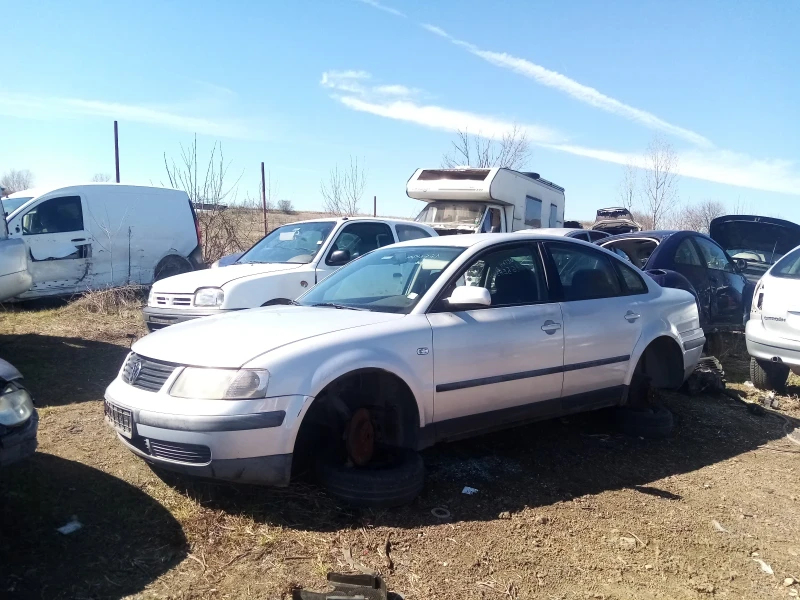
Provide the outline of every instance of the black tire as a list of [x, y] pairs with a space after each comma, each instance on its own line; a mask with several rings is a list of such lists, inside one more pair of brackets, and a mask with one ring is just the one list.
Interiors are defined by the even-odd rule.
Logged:
[[672, 412], [663, 407], [633, 408], [621, 407], [614, 410], [613, 416], [616, 427], [622, 433], [629, 435], [651, 439], [660, 439], [668, 437], [672, 432], [674, 424]]
[[756, 389], [765, 390], [784, 391], [785, 389], [789, 374], [789, 368], [785, 365], [772, 363], [751, 358], [750, 365], [750, 378]]
[[168, 256], [161, 261], [157, 266], [154, 272], [154, 282], [173, 276], [188, 272], [192, 270], [192, 267], [188, 260], [178, 256]]
[[389, 508], [409, 504], [421, 493], [424, 483], [424, 465], [420, 453], [405, 449], [396, 448], [386, 451], [391, 455], [386, 460], [376, 462], [375, 466], [357, 467], [349, 466], [334, 452], [327, 452], [317, 458], [316, 471], [318, 482], [327, 490], [330, 495], [352, 506], [374, 508]]

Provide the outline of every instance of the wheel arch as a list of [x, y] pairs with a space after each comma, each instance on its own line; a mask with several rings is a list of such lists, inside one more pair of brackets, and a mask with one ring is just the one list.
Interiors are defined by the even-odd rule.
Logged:
[[643, 369], [643, 373], [650, 381], [655, 388], [666, 389], [677, 389], [683, 384], [685, 374], [684, 353], [682, 344], [677, 336], [671, 332], [661, 332], [641, 339], [631, 357], [629, 369], [626, 377], [626, 384], [630, 385], [633, 378], [638, 369]]

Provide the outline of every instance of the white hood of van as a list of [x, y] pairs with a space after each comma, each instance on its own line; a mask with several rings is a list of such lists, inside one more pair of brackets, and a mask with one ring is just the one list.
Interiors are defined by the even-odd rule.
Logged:
[[132, 347], [133, 351], [144, 357], [184, 365], [207, 367], [234, 368], [239, 367], [260, 355], [285, 345], [305, 339], [337, 331], [400, 319], [405, 315], [378, 312], [292, 306], [275, 306], [241, 311], [180, 323], [157, 331], [137, 341]]
[[192, 294], [199, 288], [204, 287], [222, 287], [226, 284], [238, 279], [277, 272], [293, 270], [303, 266], [302, 264], [288, 263], [246, 263], [217, 268], [194, 271], [166, 278], [154, 283], [152, 288], [155, 293]]

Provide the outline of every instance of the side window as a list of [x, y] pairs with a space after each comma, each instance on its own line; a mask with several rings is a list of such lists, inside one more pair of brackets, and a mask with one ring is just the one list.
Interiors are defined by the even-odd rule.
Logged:
[[704, 262], [709, 269], [719, 270], [729, 272], [735, 272], [735, 270], [722, 249], [713, 242], [705, 238], [698, 236], [694, 238], [700, 248]]
[[80, 231], [84, 229], [81, 202], [79, 196], [67, 196], [49, 199], [39, 204], [22, 216], [22, 235], [33, 235]]
[[531, 304], [547, 301], [547, 291], [541, 263], [535, 246], [526, 244], [522, 246], [507, 247], [495, 250], [483, 255], [464, 270], [458, 280], [445, 291], [443, 297], [449, 297], [455, 287], [466, 285], [484, 287], [489, 290], [491, 297], [491, 307], [498, 307]]
[[550, 207], [549, 219], [549, 223], [548, 227], [553, 228], [558, 227], [559, 220], [558, 217], [558, 206], [554, 204], [551, 204]]
[[378, 222], [363, 222], [346, 225], [333, 244], [330, 252], [338, 250], [346, 250], [350, 252], [351, 260], [378, 248], [394, 243], [393, 235], [388, 225]]
[[502, 223], [500, 210], [496, 208], [488, 208], [481, 228], [481, 233], [497, 233], [502, 232]]
[[619, 279], [610, 258], [598, 251], [575, 244], [559, 243], [547, 243], [546, 245], [556, 266], [566, 301], [573, 301], [613, 297], [619, 296], [623, 294]]
[[614, 261], [614, 266], [622, 279], [628, 295], [644, 294], [648, 292], [648, 289], [646, 284], [642, 277], [632, 268], [618, 261]]
[[590, 238], [590, 241], [594, 243], [595, 242], [599, 240], [610, 236], [602, 232], [596, 231], [589, 231], [588, 234]]
[[679, 245], [675, 253], [674, 259], [675, 263], [685, 265], [701, 267], [703, 263], [702, 262], [695, 247], [690, 238], [685, 238]]
[[573, 235], [569, 236], [576, 239], [579, 239], [585, 241], [589, 241], [588, 234], [585, 232], [578, 232]]
[[398, 239], [399, 242], [430, 237], [432, 236], [426, 231], [418, 227], [404, 224], [397, 224], [395, 227]]
[[542, 201], [526, 195], [525, 216], [524, 221], [526, 225], [537, 228], [541, 227], [542, 205]]

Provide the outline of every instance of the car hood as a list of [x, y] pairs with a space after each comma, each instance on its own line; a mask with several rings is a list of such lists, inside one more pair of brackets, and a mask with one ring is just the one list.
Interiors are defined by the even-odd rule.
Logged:
[[288, 263], [244, 263], [219, 268], [198, 270], [166, 278], [153, 283], [153, 291], [159, 293], [177, 293], [190, 294], [202, 287], [221, 287], [237, 279], [297, 269], [302, 264]]
[[235, 368], [243, 365], [260, 355], [288, 344], [312, 337], [343, 330], [381, 323], [402, 318], [404, 315], [376, 312], [293, 306], [277, 306], [245, 310], [181, 323], [157, 331], [137, 341], [133, 346], [133, 351], [145, 357], [177, 364], [207, 367]]
[[714, 218], [709, 225], [709, 235], [734, 258], [742, 258], [748, 261], [748, 267], [745, 274], [750, 278], [758, 278], [783, 255], [800, 245], [800, 225], [781, 219], [750, 215], [728, 215]]

